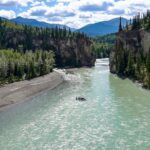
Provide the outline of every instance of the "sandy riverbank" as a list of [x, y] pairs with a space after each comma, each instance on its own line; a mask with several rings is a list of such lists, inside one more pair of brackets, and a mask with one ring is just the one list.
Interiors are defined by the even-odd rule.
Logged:
[[64, 80], [63, 75], [55, 71], [47, 75], [30, 80], [28, 80], [17, 82], [10, 84], [4, 86], [0, 88], [0, 111], [7, 107], [11, 105], [16, 104], [23, 101], [28, 99], [37, 94], [47, 89], [52, 89], [61, 84]]

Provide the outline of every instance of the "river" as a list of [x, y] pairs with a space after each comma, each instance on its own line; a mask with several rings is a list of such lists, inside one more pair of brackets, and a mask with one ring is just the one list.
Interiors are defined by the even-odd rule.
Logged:
[[[67, 81], [56, 88], [45, 92], [29, 101], [14, 106], [0, 113], [0, 150], [150, 150], [150, 91], [144, 90], [138, 85], [127, 79], [123, 80], [109, 73], [108, 59], [103, 59], [101, 60], [97, 60], [95, 67], [91, 68], [85, 68], [77, 69], [74, 75], [70, 76]], [[86, 98], [86, 101], [77, 101], [75, 98], [79, 96]]]

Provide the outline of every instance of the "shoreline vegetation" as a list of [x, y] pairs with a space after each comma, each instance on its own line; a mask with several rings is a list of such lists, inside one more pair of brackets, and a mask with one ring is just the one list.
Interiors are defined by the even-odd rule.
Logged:
[[69, 68], [90, 67], [94, 66], [95, 60], [96, 59], [92, 49], [92, 42], [90, 38], [83, 33], [73, 32], [69, 29], [63, 28], [44, 28], [34, 27], [26, 25], [20, 25], [16, 24], [4, 19], [0, 19], [0, 110], [5, 107], [12, 105], [29, 98], [47, 89], [53, 89], [64, 81], [63, 75], [60, 73], [53, 70], [54, 67], [61, 68]]
[[50, 89], [48, 90], [53, 89], [64, 82], [64, 78], [62, 74], [58, 72], [54, 71], [53, 72], [46, 75], [29, 80], [27, 80], [16, 82], [9, 84], [7, 84], [2, 87], [0, 87], [0, 111], [2, 111], [11, 106], [22, 102], [28, 100], [34, 96], [35, 96], [40, 93], [44, 91]]
[[52, 72], [55, 62], [54, 57], [54, 53], [51, 51], [43, 51], [39, 50], [35, 52], [29, 51], [23, 52], [19, 52], [12, 50], [0, 50], [0, 86], [4, 84], [16, 82], [16, 81], [29, 80], [33, 78], [45, 75], [51, 72]]
[[44, 28], [34, 27], [26, 25], [20, 25], [1, 18], [0, 19], [0, 86], [11, 83], [19, 81], [28, 80], [48, 74], [53, 71], [53, 67], [64, 68], [70, 68], [86, 66], [90, 67], [94, 66], [95, 58], [94, 54], [92, 52], [92, 42], [89, 37], [82, 33], [73, 32], [69, 29], [63, 28]]

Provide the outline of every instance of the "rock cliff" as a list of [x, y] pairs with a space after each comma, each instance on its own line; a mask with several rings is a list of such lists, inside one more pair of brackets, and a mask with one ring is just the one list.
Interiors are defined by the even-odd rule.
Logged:
[[[90, 67], [94, 66], [95, 62], [95, 56], [92, 50], [92, 42], [89, 40], [83, 38], [77, 39], [71, 38], [57, 39], [51, 39], [51, 38], [47, 41], [49, 41], [49, 46], [54, 52], [56, 56], [56, 65], [59, 67], [80, 67], [85, 66]], [[39, 46], [40, 48], [40, 45]]]
[[65, 29], [60, 29], [57, 27], [54, 29], [44, 28], [46, 29], [40, 28], [20, 25], [12, 23], [8, 21], [0, 20], [0, 49], [13, 49], [19, 51], [25, 51], [30, 50], [34, 51], [39, 50], [50, 50], [54, 51], [56, 59], [56, 67], [79, 67], [86, 66], [90, 67], [95, 65], [94, 64], [96, 59], [92, 49], [92, 42], [89, 37], [88, 38], [85, 34], [73, 32], [64, 28]]
[[110, 71], [119, 75], [121, 75], [135, 79], [140, 81], [145, 85], [143, 86], [149, 87], [150, 85], [149, 80], [150, 82], [150, 75], [148, 69], [147, 63], [150, 58], [148, 58], [150, 46], [150, 33], [148, 30], [144, 30], [140, 29], [142, 30], [123, 31], [119, 32], [116, 36], [117, 36], [115, 45], [115, 49], [113, 50], [112, 51], [110, 55]]
[[[32, 37], [32, 42], [31, 40], [32, 46], [31, 50], [35, 50], [34, 51], [39, 49], [46, 50], [50, 50], [54, 51], [56, 59], [56, 67], [80, 67], [85, 66], [89, 67], [94, 66], [95, 62], [95, 56], [92, 50], [92, 43], [89, 39], [83, 38], [77, 39], [79, 38], [54, 38], [48, 37], [47, 36], [46, 41], [47, 42], [43, 41], [42, 37], [38, 37], [34, 36], [36, 37]], [[24, 39], [24, 35], [23, 35], [19, 33], [18, 35], [12, 37], [11, 35], [8, 35], [6, 40], [8, 41], [12, 41], [10, 40], [13, 39], [17, 41], [18, 45], [14, 45], [18, 48], [21, 44], [21, 48], [25, 40]], [[8, 44], [7, 48], [12, 48], [13, 43], [8, 43]], [[10, 44], [10, 47], [9, 46]]]

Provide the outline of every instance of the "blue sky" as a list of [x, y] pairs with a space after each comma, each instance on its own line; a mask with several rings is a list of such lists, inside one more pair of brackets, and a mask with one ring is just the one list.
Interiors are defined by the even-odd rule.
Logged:
[[0, 16], [11, 19], [16, 17], [19, 16], [27, 18], [31, 18], [36, 19], [40, 21], [44, 21], [50, 23], [65, 24], [71, 27], [75, 28], [79, 28], [87, 24], [88, 24], [110, 19], [121, 16], [123, 17], [130, 18], [135, 15], [139, 12], [146, 12], [147, 9], [150, 8], [150, 0], [96, 0], [0, 0]]

